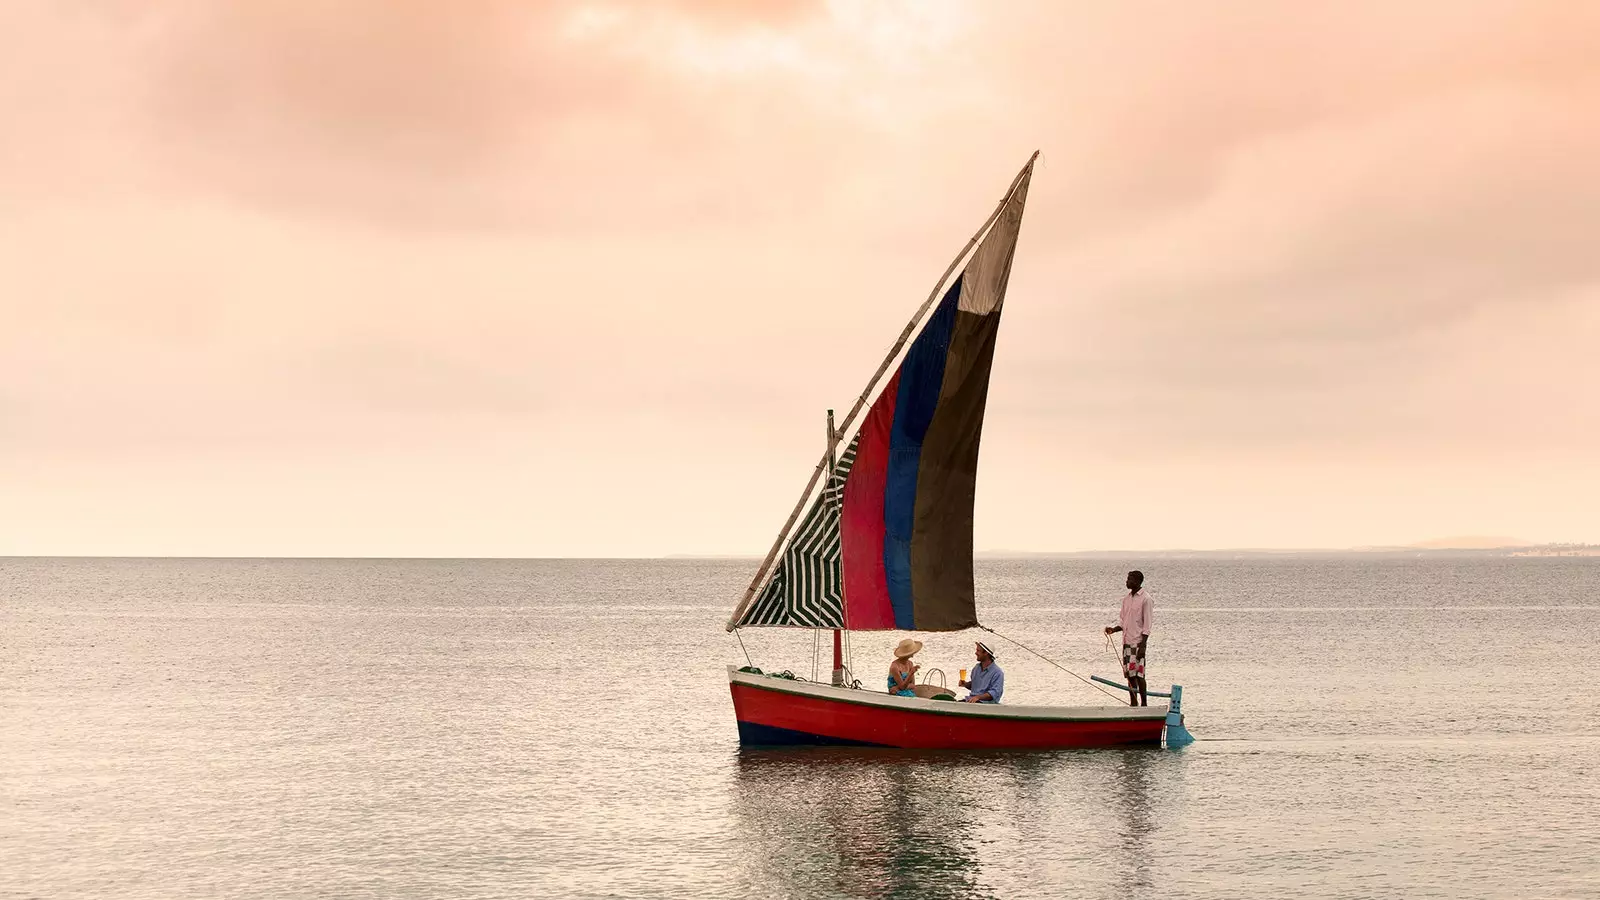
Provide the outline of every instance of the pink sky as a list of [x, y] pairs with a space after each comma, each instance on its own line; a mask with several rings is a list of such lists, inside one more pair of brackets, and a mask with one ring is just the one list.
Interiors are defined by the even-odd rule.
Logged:
[[764, 551], [820, 453], [825, 407], [846, 408], [903, 323], [1033, 149], [1042, 150], [1011, 280], [985, 431], [977, 514], [979, 549], [1337, 547], [1476, 533], [1600, 543], [1600, 71], [1600, 7], [1587, 3], [1254, 4], [662, 2], [626, 3], [7, 0], [0, 16], [0, 554], [138, 554], [540, 556]]

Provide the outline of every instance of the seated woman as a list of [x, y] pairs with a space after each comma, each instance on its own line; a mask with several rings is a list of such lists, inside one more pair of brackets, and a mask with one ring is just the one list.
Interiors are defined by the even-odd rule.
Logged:
[[913, 687], [916, 673], [921, 667], [911, 662], [912, 657], [922, 649], [924, 643], [907, 638], [902, 640], [894, 650], [895, 659], [889, 668], [888, 685], [888, 693], [899, 696], [916, 696]]

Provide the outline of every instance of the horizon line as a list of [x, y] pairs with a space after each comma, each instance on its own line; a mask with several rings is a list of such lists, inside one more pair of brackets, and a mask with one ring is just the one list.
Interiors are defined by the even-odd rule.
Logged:
[[[1185, 555], [1260, 554], [1352, 554], [1395, 553], [1508, 552], [1550, 549], [1600, 549], [1600, 544], [1577, 541], [1561, 541], [1484, 546], [1369, 545], [1339, 548], [1317, 547], [1278, 548], [1270, 547], [1051, 550], [1020, 550], [998, 549], [974, 551], [974, 559], [1020, 559], [1046, 557], [1131, 556], [1145, 554], [1156, 556]], [[284, 560], [329, 560], [502, 561], [624, 561], [647, 560], [758, 560], [764, 557], [759, 553], [685, 553], [610, 555], [495, 555], [473, 556], [300, 554], [279, 555], [235, 554], [15, 553], [0, 553], [0, 559], [59, 559]]]

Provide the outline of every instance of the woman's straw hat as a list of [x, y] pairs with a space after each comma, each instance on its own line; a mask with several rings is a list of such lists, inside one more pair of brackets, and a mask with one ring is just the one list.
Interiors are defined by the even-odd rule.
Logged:
[[899, 642], [894, 651], [895, 657], [902, 659], [911, 657], [922, 649], [924, 643], [908, 638]]

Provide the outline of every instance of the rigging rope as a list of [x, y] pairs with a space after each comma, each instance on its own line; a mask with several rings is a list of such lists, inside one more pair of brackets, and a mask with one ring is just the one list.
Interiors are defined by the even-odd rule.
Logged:
[[1106, 695], [1118, 700], [1119, 704], [1125, 703], [1125, 698], [1114, 694], [1086, 678], [1075, 673], [1051, 659], [1016, 640], [1000, 633], [989, 627], [979, 624], [978, 628], [1003, 639], [1032, 654], [1083, 682], [1090, 687]]
[[747, 666], [753, 666], [753, 663], [747, 649], [744, 644], [738, 628], [734, 628], [733, 632], [746, 659]]
[[1118, 671], [1122, 670], [1123, 661], [1118, 646], [1119, 642], [1115, 641], [1112, 634], [1105, 634], [1105, 647], [1111, 654], [1116, 661], [1118, 666]]
[[[1105, 634], [1105, 645], [1107, 650], [1112, 656], [1117, 667], [1117, 671], [1126, 678], [1126, 671], [1120, 648], [1121, 642], [1115, 639], [1114, 634]], [[1134, 692], [1129, 689], [1130, 697]]]

